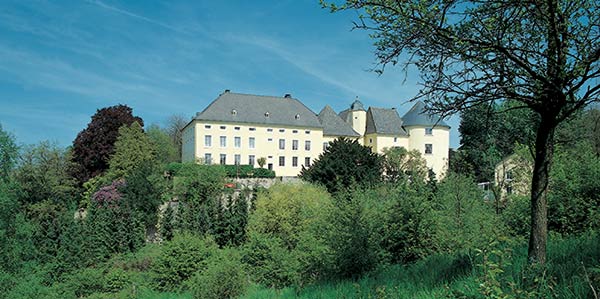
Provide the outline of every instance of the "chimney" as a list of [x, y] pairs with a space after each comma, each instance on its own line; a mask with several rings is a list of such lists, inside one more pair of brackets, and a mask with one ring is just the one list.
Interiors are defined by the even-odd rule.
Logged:
[[285, 98], [291, 98], [291, 94], [287, 93], [289, 94], [285, 94], [284, 97]]

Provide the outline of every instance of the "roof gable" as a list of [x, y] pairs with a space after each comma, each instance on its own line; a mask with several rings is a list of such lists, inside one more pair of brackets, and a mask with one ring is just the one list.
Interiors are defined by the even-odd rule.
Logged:
[[357, 137], [361, 135], [352, 129], [353, 128], [339, 116], [335, 112], [329, 105], [326, 105], [321, 111], [318, 115], [318, 119], [323, 127], [323, 135], [336, 136], [346, 136]]
[[406, 131], [402, 128], [403, 122], [399, 116], [396, 109], [392, 109], [378, 108], [370, 107], [367, 113], [367, 125], [365, 134], [369, 134], [376, 133], [380, 134], [403, 135], [407, 135]]
[[265, 96], [225, 92], [216, 99], [205, 109], [196, 115], [195, 119], [200, 120], [249, 123], [272, 125], [281, 125], [307, 127], [322, 127], [315, 113], [308, 108], [298, 100], [289, 96], [283, 97]]

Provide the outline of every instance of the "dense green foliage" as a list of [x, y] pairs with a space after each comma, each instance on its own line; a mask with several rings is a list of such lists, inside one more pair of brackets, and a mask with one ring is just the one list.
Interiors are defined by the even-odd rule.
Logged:
[[250, 178], [254, 177], [259, 178], [275, 178], [275, 172], [271, 170], [263, 168], [255, 168], [251, 165], [223, 165], [224, 168], [228, 177], [245, 178]]
[[85, 129], [79, 132], [73, 143], [73, 161], [79, 166], [72, 172], [81, 184], [102, 173], [109, 168], [109, 164], [110, 158], [114, 152], [114, 145], [119, 135], [119, 129], [124, 125], [128, 126], [135, 122], [143, 127], [143, 122], [141, 118], [133, 116], [131, 107], [123, 105], [118, 105], [100, 109], [93, 115], [91, 121]]
[[206, 261], [206, 269], [199, 271], [190, 279], [189, 284], [194, 298], [201, 299], [213, 299], [217, 298], [222, 299], [236, 298], [244, 293], [248, 284], [246, 275], [238, 252], [232, 249], [227, 249], [209, 257]]
[[9, 178], [9, 174], [15, 165], [17, 161], [18, 155], [18, 148], [15, 142], [14, 136], [8, 132], [3, 130], [1, 123], [0, 125], [0, 179], [5, 180]]
[[461, 139], [461, 146], [450, 165], [451, 169], [455, 172], [473, 176], [477, 182], [491, 182], [494, 178], [494, 167], [504, 158], [514, 152], [515, 144], [524, 144], [528, 145], [533, 143], [535, 129], [538, 121], [532, 111], [521, 109], [510, 110], [519, 105], [509, 100], [500, 104], [481, 105], [472, 107], [461, 112], [461, 120], [459, 128]]
[[330, 193], [335, 193], [351, 187], [355, 185], [364, 186], [372, 186], [380, 181], [381, 171], [381, 156], [371, 152], [370, 148], [359, 144], [357, 140], [352, 140], [345, 138], [338, 138], [331, 142], [327, 148], [318, 157], [309, 168], [303, 168], [300, 174], [301, 178], [306, 181], [321, 184], [326, 187]]
[[[598, 191], [600, 187], [600, 159], [589, 138], [557, 147], [549, 194], [551, 205], [549, 221], [555, 238], [550, 249], [553, 258], [545, 269], [526, 266], [523, 238], [528, 232], [529, 200], [513, 194], [502, 205], [486, 200], [470, 176], [450, 172], [438, 181], [427, 169], [420, 154], [397, 148], [389, 149], [381, 156], [369, 154], [360, 158], [374, 163], [350, 181], [334, 175], [335, 184], [316, 182], [277, 183], [266, 189], [258, 186], [240, 187], [243, 183], [230, 181], [231, 169], [257, 172], [249, 167], [173, 163], [156, 157], [161, 150], [156, 138], [135, 124], [121, 127], [108, 171], [85, 182], [82, 189], [69, 175], [72, 165], [69, 152], [46, 142], [23, 148], [5, 179], [0, 180], [0, 298], [233, 298], [237, 297], [364, 298], [588, 298], [600, 282], [598, 247]], [[517, 145], [517, 157], [524, 171], [515, 171], [515, 177], [528, 181], [528, 147]], [[335, 158], [349, 159], [346, 151], [334, 150], [321, 158], [331, 166], [340, 167]], [[346, 140], [338, 140], [338, 146], [360, 156], [365, 148]]]
[[195, 272], [206, 269], [208, 258], [216, 254], [217, 247], [213, 240], [209, 238], [203, 238], [189, 234], [177, 235], [171, 242], [164, 244], [160, 254], [153, 263], [152, 270], [154, 273], [157, 289], [165, 291], [172, 291], [177, 290], [185, 286], [184, 282], [193, 276]]

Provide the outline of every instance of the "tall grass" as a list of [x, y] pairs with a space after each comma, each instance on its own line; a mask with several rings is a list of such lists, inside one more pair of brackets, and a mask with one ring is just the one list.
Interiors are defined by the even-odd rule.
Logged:
[[[278, 290], [254, 286], [242, 298], [250, 299], [277, 298], [308, 298], [312, 299], [325, 298], [484, 298], [481, 284], [489, 283], [490, 276], [485, 273], [490, 270], [483, 261], [483, 254], [458, 254], [454, 255], [433, 255], [421, 261], [408, 265], [395, 265], [384, 268], [356, 280], [324, 282], [303, 288], [286, 288]], [[593, 298], [591, 284], [598, 292], [600, 288], [600, 273], [588, 270], [600, 266], [600, 239], [596, 233], [590, 233], [577, 237], [567, 238], [551, 237], [548, 248], [548, 265], [542, 269], [531, 268], [527, 263], [527, 244], [525, 240], [514, 240], [496, 247], [496, 257], [487, 259], [489, 264], [493, 260], [500, 263], [502, 272], [497, 274], [494, 279], [499, 287], [498, 294], [510, 298]]]

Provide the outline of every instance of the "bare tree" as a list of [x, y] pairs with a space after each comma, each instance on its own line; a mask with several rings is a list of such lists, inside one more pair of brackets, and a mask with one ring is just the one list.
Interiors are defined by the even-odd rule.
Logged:
[[178, 152], [179, 159], [181, 159], [182, 149], [182, 129], [186, 126], [188, 122], [183, 115], [175, 114], [177, 115], [172, 115], [168, 118], [167, 122], [166, 131], [170, 137]]

